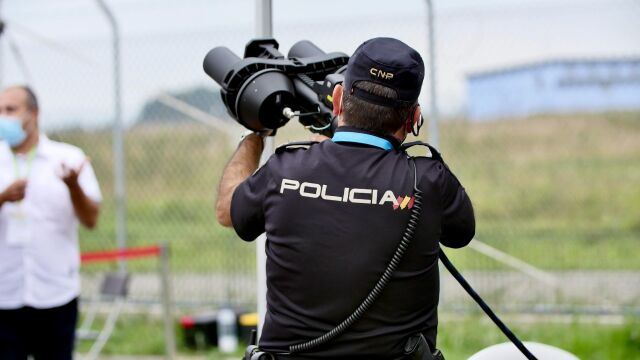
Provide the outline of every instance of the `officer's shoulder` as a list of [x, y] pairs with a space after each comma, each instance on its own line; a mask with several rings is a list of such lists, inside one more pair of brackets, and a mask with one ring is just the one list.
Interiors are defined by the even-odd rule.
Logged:
[[[415, 141], [407, 143], [401, 145], [400, 150], [406, 153], [410, 156], [417, 159], [428, 159], [433, 160], [444, 163], [442, 156], [438, 150], [430, 144], [420, 141]], [[427, 153], [420, 153], [416, 155], [409, 155], [408, 152], [409, 149], [418, 149], [422, 147], [429, 152]]]
[[284, 144], [276, 148], [275, 153], [277, 154], [281, 154], [285, 152], [289, 152], [309, 149], [312, 146], [319, 143], [316, 141], [295, 141], [297, 142], [292, 142]]

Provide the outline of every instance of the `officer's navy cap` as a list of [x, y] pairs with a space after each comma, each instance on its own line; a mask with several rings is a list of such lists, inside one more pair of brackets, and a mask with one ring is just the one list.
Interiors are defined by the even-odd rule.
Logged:
[[[394, 107], [416, 102], [420, 93], [425, 71], [424, 63], [419, 53], [401, 41], [393, 38], [372, 38], [359, 46], [349, 60], [345, 74], [344, 88], [347, 93], [372, 103], [379, 105]], [[398, 99], [390, 99], [375, 95], [352, 86], [360, 81], [370, 81], [388, 87], [396, 91]]]

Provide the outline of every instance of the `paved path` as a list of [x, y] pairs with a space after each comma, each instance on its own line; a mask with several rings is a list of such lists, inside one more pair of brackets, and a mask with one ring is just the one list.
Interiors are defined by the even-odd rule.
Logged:
[[[519, 273], [503, 271], [468, 271], [463, 274], [480, 295], [491, 304], [504, 304], [515, 307], [522, 306], [542, 310], [549, 304], [591, 306], [600, 311], [623, 306], [640, 308], [640, 272], [628, 271], [574, 271], [550, 273], [558, 279], [558, 286], [550, 286]], [[173, 297], [178, 306], [185, 307], [224, 303], [229, 298], [235, 299], [237, 303], [255, 304], [255, 293], [256, 283], [254, 274], [180, 273], [172, 276]], [[134, 273], [130, 285], [130, 298], [136, 303], [158, 303], [160, 299], [160, 282], [157, 275], [152, 273]], [[470, 298], [448, 273], [443, 273], [443, 281], [441, 285], [441, 303], [443, 307], [457, 308], [467, 306], [474, 306]], [[102, 276], [85, 274], [82, 278], [83, 296], [90, 297], [96, 294]]]

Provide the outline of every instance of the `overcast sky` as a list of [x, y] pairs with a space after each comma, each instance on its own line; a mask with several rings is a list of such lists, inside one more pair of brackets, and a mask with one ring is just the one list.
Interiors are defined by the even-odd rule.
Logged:
[[[474, 71], [558, 58], [640, 57], [640, 0], [434, 0], [436, 7], [436, 31], [438, 103], [445, 115], [464, 112], [466, 94], [465, 75]], [[110, 121], [112, 114], [112, 83], [111, 32], [106, 20], [93, 0], [2, 0], [0, 15], [7, 23], [6, 33], [0, 39], [2, 64], [0, 70], [2, 85], [30, 82], [40, 95], [45, 127], [51, 128], [72, 123], [89, 127]], [[145, 100], [163, 91], [175, 91], [197, 85], [216, 87], [201, 70], [202, 58], [211, 47], [225, 45], [241, 55], [246, 42], [255, 36], [255, 0], [226, 1], [200, 0], [107, 0], [121, 25], [122, 43], [124, 111], [127, 122], [131, 122], [138, 114]], [[417, 48], [427, 62], [426, 8], [423, 0], [387, 1], [362, 0], [350, 1], [327, 0], [321, 1], [273, 0], [274, 36], [280, 43], [284, 53], [297, 40], [309, 39], [327, 51], [340, 51], [350, 54], [360, 42], [375, 36], [394, 36]], [[422, 103], [428, 108], [428, 82], [424, 83]]]

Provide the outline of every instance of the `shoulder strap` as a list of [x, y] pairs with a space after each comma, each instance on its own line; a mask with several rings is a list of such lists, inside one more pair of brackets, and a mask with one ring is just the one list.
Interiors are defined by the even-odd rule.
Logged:
[[414, 146], [424, 146], [428, 148], [431, 154], [431, 158], [432, 158], [441, 162], [444, 163], [444, 161], [441, 155], [437, 149], [427, 143], [420, 141], [416, 141], [412, 142], [406, 143], [400, 146], [400, 150], [406, 153], [406, 151], [410, 148]]
[[292, 142], [285, 144], [282, 145], [276, 148], [275, 153], [279, 154], [287, 150], [287, 149], [302, 148], [308, 148], [313, 145], [319, 143], [316, 141], [295, 141], [297, 142]]

